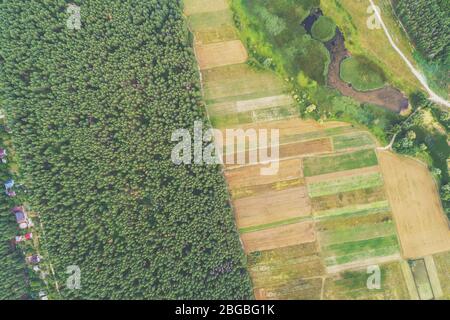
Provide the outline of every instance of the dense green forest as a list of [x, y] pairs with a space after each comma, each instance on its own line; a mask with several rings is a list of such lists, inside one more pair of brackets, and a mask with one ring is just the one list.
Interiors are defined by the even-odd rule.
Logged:
[[[54, 266], [62, 297], [99, 299], [176, 298], [215, 299], [252, 298], [251, 284], [244, 266], [244, 257], [236, 230], [225, 184], [219, 166], [175, 166], [169, 157], [176, 142], [171, 142], [171, 134], [176, 129], [185, 128], [192, 129], [195, 120], [206, 121], [190, 37], [185, 26], [180, 1], [141, 0], [71, 0], [80, 8], [81, 28], [69, 28], [67, 21], [73, 13], [67, 11], [69, 0], [31, 0], [27, 1], [2, 1], [0, 6], [0, 103], [7, 113], [22, 172], [29, 191], [29, 201], [35, 211], [39, 212], [45, 229], [41, 241]], [[81, 271], [81, 290], [66, 289], [66, 267], [78, 265]], [[0, 282], [10, 277], [2, 272]]]
[[[18, 203], [19, 199], [10, 198], [6, 196], [3, 191], [0, 197], [0, 300], [9, 299], [19, 299], [27, 297], [29, 291], [27, 283], [27, 273], [25, 265], [25, 258], [20, 250], [14, 248], [11, 241], [18, 233], [18, 229], [13, 214], [11, 214], [11, 208]], [[10, 170], [11, 160], [6, 163], [0, 163], [0, 182], [3, 183], [12, 177]], [[7, 134], [1, 125], [0, 130], [0, 147], [8, 152], [7, 146], [8, 138]], [[10, 160], [12, 158], [7, 156], [6, 159]]]
[[428, 76], [434, 81], [443, 89], [444, 94], [447, 93], [449, 82], [448, 71], [450, 67], [450, 2], [447, 0], [393, 0], [394, 6], [397, 15], [402, 22], [411, 38], [414, 42], [419, 52], [416, 56], [416, 58]]

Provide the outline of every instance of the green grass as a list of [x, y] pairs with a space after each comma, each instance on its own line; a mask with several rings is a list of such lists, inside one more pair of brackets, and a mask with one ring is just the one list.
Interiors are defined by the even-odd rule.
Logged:
[[314, 24], [311, 30], [312, 36], [316, 39], [320, 41], [325, 42], [329, 41], [333, 39], [336, 33], [336, 25], [332, 19], [328, 17], [324, 16], [321, 16]]
[[209, 29], [215, 28], [214, 29], [226, 26], [230, 26], [234, 27], [234, 23], [232, 14], [230, 10], [222, 10], [224, 11], [219, 11], [203, 13], [192, 15], [188, 17], [188, 24], [190, 28], [194, 31]]
[[211, 12], [205, 13], [201, 13], [189, 16], [187, 20], [190, 29], [195, 35], [197, 41], [203, 44], [215, 43], [224, 41], [228, 41], [238, 39], [238, 35], [234, 25], [232, 14], [230, 10], [225, 10], [221, 11]]
[[216, 128], [223, 128], [242, 124], [251, 123], [252, 121], [252, 117], [251, 112], [245, 112], [243, 113], [239, 113], [223, 115], [214, 116], [214, 115], [210, 117], [211, 122], [213, 127]]
[[318, 212], [314, 214], [315, 219], [319, 220], [341, 218], [347, 218], [352, 217], [363, 216], [369, 214], [380, 213], [384, 212], [389, 211], [389, 201], [380, 201], [369, 204], [351, 206], [343, 208], [329, 210]]
[[357, 132], [352, 134], [336, 136], [333, 137], [333, 146], [335, 150], [341, 150], [350, 148], [371, 147], [375, 147], [376, 143], [370, 134], [366, 132]]
[[350, 300], [384, 300], [405, 299], [409, 299], [409, 296], [406, 284], [404, 280], [401, 268], [398, 262], [380, 265], [381, 277], [381, 289], [372, 290], [368, 289], [367, 284], [368, 277], [371, 276], [367, 272], [367, 268], [363, 268], [359, 270], [346, 271], [327, 279], [325, 285], [325, 299]]
[[330, 156], [307, 158], [304, 162], [304, 173], [306, 177], [308, 177], [330, 173], [374, 166], [378, 164], [377, 156], [374, 150], [362, 150], [356, 152]]
[[421, 300], [430, 300], [434, 298], [433, 292], [424, 260], [420, 258], [420, 260], [411, 261], [410, 264], [411, 270], [413, 274], [418, 293]]
[[395, 235], [396, 229], [394, 224], [392, 220], [386, 222], [371, 224], [364, 224], [356, 226], [341, 228], [325, 231], [320, 233], [321, 244], [326, 246], [336, 244], [349, 242], [354, 241], [362, 241], [365, 239], [371, 238], [384, 237], [392, 235]]
[[312, 198], [345, 192], [353, 191], [357, 190], [370, 188], [379, 187], [383, 185], [382, 177], [380, 173], [374, 173], [370, 174], [346, 177], [336, 180], [319, 182], [310, 184], [308, 184], [308, 192], [310, 197]]
[[384, 87], [386, 80], [383, 71], [375, 64], [363, 57], [352, 57], [346, 59], [341, 63], [340, 74], [341, 79], [350, 84], [358, 91], [367, 91], [377, 89]]
[[331, 59], [328, 51], [321, 42], [311, 37], [300, 23], [308, 16], [312, 8], [319, 6], [319, 0], [306, 0], [302, 1], [282, 0], [273, 1], [269, 0], [257, 0], [253, 1], [233, 0], [232, 7], [238, 18], [242, 37], [250, 49], [250, 53], [261, 63], [270, 58], [272, 62], [272, 66], [283, 74], [295, 77], [302, 71], [309, 78], [321, 84], [325, 84], [329, 66]]
[[399, 249], [397, 237], [395, 234], [389, 236], [342, 243], [329, 245], [322, 248], [324, 253], [327, 257], [325, 260], [327, 265], [338, 265], [360, 260], [374, 257], [391, 255], [397, 253]]

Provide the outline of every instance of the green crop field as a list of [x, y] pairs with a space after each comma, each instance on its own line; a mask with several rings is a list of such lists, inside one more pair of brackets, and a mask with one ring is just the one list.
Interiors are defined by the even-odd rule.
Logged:
[[377, 202], [381, 201], [386, 199], [386, 195], [384, 189], [382, 185], [379, 186], [345, 192], [341, 192], [323, 196], [315, 197], [311, 199], [311, 203], [313, 212], [318, 212], [323, 211], [330, 210], [334, 208], [341, 208], [353, 205], [360, 205]]
[[313, 183], [308, 185], [308, 191], [311, 198], [318, 197], [357, 190], [369, 188], [378, 187], [383, 185], [382, 177], [380, 173], [374, 173], [370, 174], [367, 174], [351, 176], [342, 178], [335, 180]]
[[399, 253], [399, 247], [397, 237], [395, 234], [389, 236], [341, 243], [329, 245], [322, 248], [322, 253], [325, 257], [326, 266], [345, 264], [350, 262], [369, 258], [387, 256], [397, 253]]
[[390, 220], [386, 221], [383, 221], [379, 223], [366, 225], [362, 224], [358, 224], [357, 226], [347, 227], [325, 231], [320, 233], [321, 244], [326, 246], [341, 243], [357, 241], [363, 241], [367, 239], [375, 238], [379, 237], [383, 237], [395, 234], [395, 227], [394, 223]]
[[333, 138], [333, 146], [335, 150], [342, 150], [350, 148], [361, 148], [363, 147], [372, 148], [376, 147], [376, 143], [372, 137], [368, 132], [356, 132], [351, 134], [335, 136]]
[[304, 173], [306, 177], [314, 176], [329, 173], [342, 171], [374, 166], [378, 164], [378, 161], [374, 150], [364, 150], [356, 152], [336, 155], [308, 158], [304, 160]]
[[342, 208], [333, 209], [317, 212], [313, 214], [319, 219], [328, 219], [334, 217], [338, 217], [340, 218], [345, 217], [362, 216], [371, 213], [375, 213], [384, 212], [389, 210], [389, 205], [388, 201], [378, 201], [380, 202], [369, 203], [371, 204], [354, 205]]
[[197, 41], [203, 44], [207, 44], [237, 39], [238, 37], [237, 33], [235, 29], [232, 15], [229, 10], [224, 10], [208, 13], [200, 13], [195, 15], [189, 16], [188, 21], [189, 28], [194, 34]]
[[433, 256], [441, 285], [443, 293], [445, 299], [450, 299], [450, 280], [449, 282], [450, 276], [450, 252], [444, 252], [446, 253], [441, 253]]
[[329, 278], [328, 277], [325, 283], [325, 299], [340, 300], [348, 300], [352, 299], [363, 300], [396, 300], [409, 299], [409, 296], [406, 284], [404, 280], [401, 268], [398, 262], [386, 264], [380, 266], [381, 276], [381, 289], [369, 289], [367, 285], [368, 274], [366, 268], [360, 270], [346, 271]]
[[418, 260], [410, 261], [410, 265], [411, 269], [415, 282], [418, 293], [421, 300], [430, 300], [434, 298], [433, 291], [430, 282], [425, 263], [423, 259]]

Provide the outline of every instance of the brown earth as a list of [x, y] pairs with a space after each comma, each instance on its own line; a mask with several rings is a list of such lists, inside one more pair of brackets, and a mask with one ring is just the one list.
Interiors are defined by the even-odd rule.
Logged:
[[437, 188], [433, 179], [426, 166], [412, 159], [398, 156], [392, 153], [383, 151], [378, 153], [378, 155], [385, 182], [387, 194], [391, 205], [399, 236], [404, 258], [414, 259], [433, 254], [450, 250], [450, 232], [448, 220], [444, 214]]
[[310, 201], [308, 196], [306, 187], [298, 187], [280, 191], [265, 193], [255, 196], [235, 200], [233, 203], [234, 205], [237, 224], [238, 228], [243, 228], [267, 224], [298, 217], [310, 216], [311, 212]]
[[305, 186], [305, 182], [303, 178], [299, 178], [297, 179], [283, 180], [277, 182], [246, 187], [231, 189], [231, 193], [232, 199], [239, 199], [254, 196], [260, 194], [267, 193], [275, 191], [280, 191], [296, 187]]
[[300, 178], [303, 176], [302, 171], [302, 159], [292, 159], [290, 160], [280, 161], [279, 169], [277, 175], [269, 175], [265, 176], [261, 175], [261, 168], [267, 167], [264, 165], [257, 165], [242, 167], [225, 171], [225, 175], [230, 189], [275, 183], [281, 181]]
[[[293, 143], [285, 144], [279, 146], [279, 159], [282, 159], [307, 156], [324, 154], [325, 153], [329, 153], [333, 151], [331, 140], [328, 138], [320, 139], [302, 142]], [[227, 167], [231, 167], [237, 165], [253, 165], [258, 163], [258, 158], [257, 153], [262, 150], [251, 150], [244, 153], [234, 154], [234, 161], [231, 153], [227, 155], [224, 155], [223, 161]], [[256, 162], [251, 163], [250, 158], [250, 152], [257, 156]], [[238, 164], [238, 160], [240, 156], [245, 158], [245, 164]], [[269, 152], [265, 151], [266, 154], [272, 154]]]
[[389, 86], [383, 87], [385, 88], [370, 91], [362, 92], [356, 90], [340, 78], [340, 70], [341, 62], [350, 55], [345, 47], [344, 38], [341, 32], [337, 31], [335, 39], [327, 46], [330, 51], [332, 58], [328, 73], [328, 85], [340, 91], [343, 95], [351, 97], [362, 103], [368, 103], [378, 105], [395, 112], [400, 112], [408, 108], [408, 100], [399, 90]]
[[314, 224], [311, 220], [310, 221], [302, 222], [254, 232], [241, 234], [241, 238], [244, 244], [244, 249], [246, 253], [273, 249], [278, 248], [312, 242], [316, 241], [316, 234], [314, 228]]

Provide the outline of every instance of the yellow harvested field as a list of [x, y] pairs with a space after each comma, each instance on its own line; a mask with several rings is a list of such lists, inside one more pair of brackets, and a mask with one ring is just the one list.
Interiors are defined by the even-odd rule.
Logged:
[[310, 201], [306, 187], [300, 187], [260, 194], [255, 196], [234, 200], [234, 204], [236, 219], [238, 228], [243, 228], [267, 224], [292, 218], [308, 216], [311, 214], [311, 208]]
[[226, 0], [216, 0], [212, 1], [208, 0], [184, 0], [184, 13], [188, 16], [194, 14], [211, 12], [224, 10], [229, 8]]
[[436, 185], [433, 180], [426, 166], [412, 159], [397, 156], [389, 152], [379, 152], [378, 155], [385, 182], [387, 194], [391, 205], [400, 240], [404, 258], [411, 259], [415, 259], [441, 252], [450, 251], [450, 230], [448, 220], [444, 214]]
[[278, 129], [280, 132], [280, 137], [314, 132], [319, 131], [326, 129], [336, 128], [341, 127], [347, 127], [350, 125], [347, 123], [336, 121], [332, 121], [321, 124], [313, 120], [303, 120], [299, 118], [293, 118], [291, 119], [259, 123], [254, 123], [237, 126], [234, 128], [249, 129], [254, 129], [256, 130], [265, 129], [269, 130], [274, 129]]
[[225, 175], [229, 186], [231, 189], [247, 187], [268, 184], [274, 183], [282, 181], [300, 178], [303, 176], [302, 171], [302, 163], [301, 159], [288, 160], [280, 161], [278, 173], [275, 175], [267, 175], [265, 176], [260, 174], [262, 168], [268, 167], [265, 165], [261, 165], [247, 166], [225, 171]]
[[287, 225], [260, 231], [242, 234], [241, 238], [244, 244], [244, 248], [246, 253], [257, 251], [261, 251], [273, 249], [306, 243], [313, 242], [316, 240], [316, 234], [314, 228], [314, 222], [310, 221]]
[[324, 139], [320, 139], [294, 143], [281, 145], [279, 150], [280, 154], [280, 158], [286, 158], [300, 156], [312, 155], [332, 152], [333, 149], [331, 141], [328, 137]]
[[201, 70], [230, 65], [243, 63], [247, 61], [248, 57], [246, 49], [240, 40], [233, 40], [229, 41], [204, 45], [196, 45], [196, 53], [199, 66]]
[[[294, 143], [280, 145], [278, 150], [279, 152], [279, 159], [283, 159], [323, 154], [333, 152], [332, 144], [330, 138], [320, 139]], [[236, 153], [236, 149], [232, 152], [228, 152], [225, 147], [225, 153], [223, 156], [223, 161], [227, 167], [232, 167], [238, 165], [254, 165], [259, 163], [256, 156], [259, 152], [263, 151], [264, 154], [271, 154], [271, 149], [263, 148], [257, 149], [250, 149], [244, 152]], [[240, 163], [237, 159], [245, 159], [245, 163]], [[253, 155], [255, 159], [251, 160], [250, 155]]]

